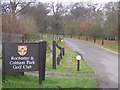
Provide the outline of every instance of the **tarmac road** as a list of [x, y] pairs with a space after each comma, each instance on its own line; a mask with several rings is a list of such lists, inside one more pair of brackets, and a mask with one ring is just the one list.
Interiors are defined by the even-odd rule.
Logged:
[[98, 86], [98, 88], [118, 88], [118, 54], [117, 54], [113, 52], [111, 52], [98, 46], [88, 42], [74, 39], [70, 39], [66, 38], [65, 39], [64, 38], [66, 45], [75, 51], [79, 52], [79, 53], [83, 55], [81, 56], [85, 59], [86, 63], [92, 67], [96, 74]]

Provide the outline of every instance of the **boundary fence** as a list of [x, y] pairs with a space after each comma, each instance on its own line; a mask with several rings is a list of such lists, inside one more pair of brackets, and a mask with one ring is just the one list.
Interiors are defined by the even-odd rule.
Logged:
[[57, 57], [57, 65], [60, 65], [60, 60], [61, 62], [62, 58], [65, 54], [65, 49], [60, 46], [57, 44], [56, 43], [56, 47], [60, 50], [60, 52]]
[[[57, 45], [59, 44], [55, 42], [57, 41], [53, 41], [53, 43], [52, 50], [53, 48], [52, 52], [53, 64], [53, 69], [56, 69], [56, 61], [58, 66], [59, 64], [60, 66], [60, 60], [61, 62], [62, 58], [65, 54], [65, 49], [59, 45]], [[57, 57], [57, 61], [56, 58], [56, 46], [60, 51], [60, 52]]]

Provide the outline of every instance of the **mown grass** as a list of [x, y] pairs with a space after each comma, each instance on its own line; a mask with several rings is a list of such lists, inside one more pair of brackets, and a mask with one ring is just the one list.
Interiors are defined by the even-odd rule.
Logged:
[[7, 76], [7, 80], [6, 83], [3, 83], [3, 88], [87, 88], [92, 87], [90, 88], [95, 88], [94, 84], [95, 85], [96, 84], [95, 80], [88, 79], [72, 78], [62, 78], [50, 77], [46, 77], [46, 79], [47, 80], [43, 81], [42, 85], [39, 85], [38, 81], [38, 77], [37, 77], [30, 75], [19, 76], [21, 75], [17, 76], [19, 75], [15, 76]]
[[[96, 43], [93, 43], [107, 49], [111, 50], [115, 52], [120, 53], [120, 48], [119, 50], [120, 44], [120, 43], [117, 42], [119, 41], [116, 41], [104, 40], [104, 45], [102, 45], [102, 40], [96, 40]], [[90, 40], [90, 42], [91, 42], [91, 41]]]
[[[46, 71], [48, 72], [59, 73], [59, 74], [62, 73], [66, 74], [70, 73], [71, 75], [74, 74], [72, 78], [68, 76], [67, 77], [62, 76], [62, 79], [61, 77], [57, 77], [53, 75], [47, 75], [46, 80], [42, 82], [44, 83], [41, 85], [38, 84], [38, 77], [35, 75], [28, 75], [28, 74], [24, 76], [7, 76], [6, 83], [3, 83], [3, 88], [96, 88], [97, 86], [97, 84], [95, 74], [93, 70], [86, 64], [84, 60], [81, 60], [80, 71], [77, 71], [77, 61], [76, 59], [77, 53], [66, 46], [64, 42], [59, 43], [59, 45], [65, 48], [65, 55], [61, 61], [59, 66], [58, 64], [54, 70], [52, 67], [52, 53], [48, 50], [52, 50], [52, 39], [45, 39], [48, 43], [49, 44], [47, 48], [47, 52], [46, 65]], [[59, 49], [57, 49], [57, 56], [59, 53]], [[74, 77], [77, 75], [79, 77]]]

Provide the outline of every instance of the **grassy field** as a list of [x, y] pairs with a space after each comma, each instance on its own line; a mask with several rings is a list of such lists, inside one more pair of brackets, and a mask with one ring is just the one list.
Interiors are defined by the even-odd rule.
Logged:
[[[47, 49], [47, 53], [46, 68], [46, 80], [42, 82], [44, 83], [41, 85], [38, 84], [38, 76], [37, 72], [36, 75], [34, 72], [30, 74], [30, 73], [24, 75], [26, 76], [7, 76], [7, 80], [6, 83], [3, 83], [3, 88], [96, 88], [97, 86], [96, 77], [94, 71], [86, 64], [84, 60], [81, 60], [80, 71], [77, 71], [77, 61], [76, 59], [77, 53], [73, 51], [66, 46], [64, 42], [60, 43], [59, 44], [65, 48], [65, 55], [61, 61], [59, 66], [58, 64], [55, 71], [55, 69], [52, 69], [52, 58], [51, 54], [52, 46], [52, 39], [46, 39], [49, 45], [48, 45]], [[59, 51], [57, 48], [57, 56], [59, 52]]]
[[119, 45], [118, 42], [114, 41], [109, 41], [105, 40], [104, 42], [106, 43], [103, 45], [101, 45], [101, 41], [99, 39], [96, 44], [102, 46], [100, 47], [106, 48], [115, 52], [116, 52], [120, 53], [120, 49], [117, 47], [120, 47], [120, 43]]

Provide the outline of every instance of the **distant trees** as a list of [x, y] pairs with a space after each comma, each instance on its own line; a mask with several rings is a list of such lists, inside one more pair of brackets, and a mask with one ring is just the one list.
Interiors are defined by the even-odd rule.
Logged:
[[[79, 38], [83, 35], [93, 37], [95, 42], [96, 38], [108, 38], [109, 36], [109, 39], [118, 38], [118, 15], [117, 17], [118, 13], [118, 8], [117, 6], [118, 2], [110, 2], [104, 5], [100, 4], [88, 3], [90, 2], [86, 3], [81, 2], [79, 3], [75, 3], [71, 5], [70, 6], [70, 14], [67, 16], [71, 17], [69, 19], [69, 21], [65, 21], [68, 23], [68, 27], [70, 24], [71, 29], [67, 30], [72, 33], [70, 34], [72, 35], [74, 34], [79, 36]], [[71, 25], [70, 23], [71, 21]], [[74, 25], [73, 23], [74, 21]]]
[[[20, 15], [21, 13], [26, 7], [30, 5], [30, 1], [29, 3], [18, 2], [13, 0], [14, 1], [9, 0], [8, 2], [3, 2], [5, 1], [1, 2], [2, 8], [2, 31], [5, 32], [14, 33], [12, 32], [18, 33], [22, 33], [23, 32], [19, 17], [19, 13]], [[21, 9], [16, 9], [19, 7]]]
[[110, 2], [106, 4], [96, 4], [88, 2], [79, 2], [68, 5], [64, 5], [63, 3], [56, 3], [52, 2], [48, 3], [44, 3], [38, 2], [40, 3], [27, 2], [11, 1], [11, 0], [8, 2], [1, 2], [2, 8], [2, 22], [3, 32], [10, 32], [21, 33], [26, 34], [24, 33], [31, 34], [40, 33], [44, 33], [63, 34], [72, 36], [76, 35], [80, 38], [82, 36], [89, 36], [94, 38], [94, 42], [96, 38], [100, 38], [105, 39], [103, 38], [111, 39], [115, 38], [116, 40], [118, 37], [118, 2]]
[[50, 26], [53, 28], [54, 32], [54, 33], [59, 34], [63, 34], [63, 27], [64, 25], [62, 21], [64, 16], [66, 12], [66, 6], [61, 3], [57, 3], [51, 2], [49, 4], [50, 13], [52, 18], [51, 19], [49, 22], [50, 22]]
[[104, 29], [104, 33], [106, 37], [109, 37], [109, 39], [112, 38], [117, 38], [118, 36], [118, 3], [116, 2], [112, 3], [114, 2], [109, 2], [111, 3], [107, 3], [104, 8], [105, 8], [105, 17], [103, 29]]

